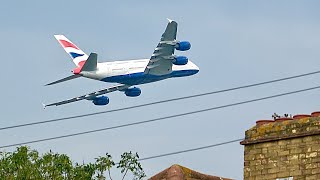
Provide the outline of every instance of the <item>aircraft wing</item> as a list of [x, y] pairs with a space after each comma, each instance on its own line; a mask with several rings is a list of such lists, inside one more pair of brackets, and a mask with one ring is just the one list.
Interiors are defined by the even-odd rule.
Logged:
[[154, 51], [144, 72], [147, 74], [158, 75], [163, 75], [168, 74], [172, 72], [172, 62], [175, 46], [177, 42], [176, 40], [177, 28], [177, 22], [168, 19], [169, 21], [165, 31], [162, 35], [161, 39]]
[[122, 90], [126, 89], [130, 87], [130, 85], [120, 84], [118, 85], [117, 85], [103, 89], [84, 95], [69, 99], [62, 101], [49, 104], [43, 104], [44, 108], [50, 106], [57, 106], [74, 102], [82, 100], [91, 100], [96, 97], [104, 94], [120, 90]]

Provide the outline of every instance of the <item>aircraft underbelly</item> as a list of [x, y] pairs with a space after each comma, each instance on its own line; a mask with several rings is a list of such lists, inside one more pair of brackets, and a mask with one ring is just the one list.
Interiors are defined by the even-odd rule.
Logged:
[[165, 77], [149, 75], [142, 72], [138, 73], [127, 74], [123, 75], [115, 76], [108, 77], [103, 79], [103, 81], [108, 82], [118, 83], [131, 85], [135, 85], [148, 83], [157, 81], [165, 79]]
[[158, 76], [158, 75], [145, 74], [144, 72], [140, 72], [122, 75], [113, 76], [104, 78], [101, 80], [105, 82], [118, 83], [130, 85], [133, 85], [144, 84], [158, 81], [163, 80], [168, 78], [179, 77], [189, 76], [197, 73], [199, 71], [197, 70], [180, 70], [178, 71], [174, 71], [171, 73], [166, 75], [162, 75]]

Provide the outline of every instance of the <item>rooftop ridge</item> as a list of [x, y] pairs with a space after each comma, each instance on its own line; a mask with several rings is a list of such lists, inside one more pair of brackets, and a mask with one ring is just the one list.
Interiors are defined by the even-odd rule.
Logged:
[[174, 164], [174, 165], [151, 177], [149, 180], [232, 180], [232, 179], [215, 176], [203, 174], [195, 171], [183, 166], [176, 164]]

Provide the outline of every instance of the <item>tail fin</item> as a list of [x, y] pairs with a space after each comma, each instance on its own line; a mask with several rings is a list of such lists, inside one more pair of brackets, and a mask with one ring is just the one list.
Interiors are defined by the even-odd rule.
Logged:
[[58, 41], [60, 44], [64, 49], [70, 56], [73, 60], [74, 63], [79, 67], [84, 64], [84, 62], [88, 59], [88, 55], [84, 53], [84, 52], [68, 39], [63, 35], [54, 35], [54, 36]]

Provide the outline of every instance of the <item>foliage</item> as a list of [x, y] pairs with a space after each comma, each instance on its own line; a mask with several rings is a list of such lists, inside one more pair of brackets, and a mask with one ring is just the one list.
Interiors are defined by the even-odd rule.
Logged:
[[133, 173], [134, 177], [134, 179], [141, 179], [146, 176], [142, 168], [140, 163], [138, 161], [139, 157], [137, 153], [136, 154], [132, 154], [131, 150], [129, 153], [126, 152], [121, 155], [121, 159], [117, 167], [117, 168], [121, 168], [121, 173], [124, 174], [122, 180], [126, 175], [128, 171], [131, 171]]
[[[27, 146], [22, 146], [17, 148], [14, 152], [0, 152], [0, 179], [4, 179], [11, 180], [16, 179], [39, 180], [51, 179], [60, 180], [68, 180], [81, 179], [92, 180], [90, 179], [102, 180], [107, 179], [105, 175], [107, 172], [108, 178], [112, 180], [111, 173], [111, 168], [117, 164], [112, 160], [112, 156], [107, 153], [105, 156], [99, 156], [94, 163], [83, 164], [73, 163], [67, 155], [54, 153], [50, 151], [41, 156], [39, 154], [36, 150], [30, 150]], [[141, 180], [146, 176], [138, 160], [139, 157], [137, 153], [134, 154], [130, 152], [126, 152], [121, 155], [121, 159], [117, 166], [121, 171], [123, 179], [125, 178], [128, 172], [132, 172], [134, 179]]]

